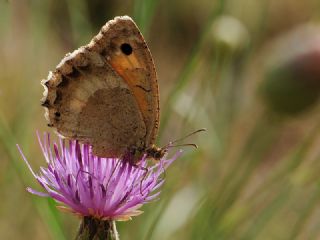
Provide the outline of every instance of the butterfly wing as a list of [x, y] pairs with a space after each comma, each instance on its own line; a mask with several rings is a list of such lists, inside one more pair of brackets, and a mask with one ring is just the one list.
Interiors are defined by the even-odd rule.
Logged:
[[[138, 29], [129, 17], [118, 17], [106, 24], [95, 38], [86, 46], [82, 47], [65, 57], [57, 67], [55, 71], [49, 74], [48, 79], [42, 82], [45, 88], [43, 104], [46, 108], [46, 117], [49, 122], [49, 126], [55, 127], [58, 133], [65, 137], [74, 139], [91, 144], [96, 155], [106, 157], [120, 156], [130, 147], [146, 147], [153, 143], [158, 127], [159, 111], [158, 88], [154, 66], [150, 53]], [[128, 44], [130, 48], [124, 49], [123, 44]]]
[[81, 48], [64, 58], [55, 71], [49, 75], [48, 80], [42, 82], [46, 90], [43, 104], [46, 108], [46, 116], [49, 121], [49, 125], [55, 127], [58, 133], [65, 137], [75, 139], [92, 145], [94, 153], [99, 156], [110, 157], [116, 157], [121, 155], [131, 146], [137, 146], [144, 141], [146, 134], [146, 128], [137, 103], [129, 87], [123, 80], [102, 57], [99, 53], [89, 51], [84, 48]]
[[92, 50], [100, 53], [128, 85], [136, 100], [146, 126], [145, 146], [148, 147], [154, 143], [158, 131], [159, 123], [159, 98], [157, 78], [154, 63], [148, 47], [143, 37], [138, 28], [131, 18], [127, 16], [117, 17], [113, 20], [109, 21], [101, 30], [99, 34], [94, 38], [88, 46]]

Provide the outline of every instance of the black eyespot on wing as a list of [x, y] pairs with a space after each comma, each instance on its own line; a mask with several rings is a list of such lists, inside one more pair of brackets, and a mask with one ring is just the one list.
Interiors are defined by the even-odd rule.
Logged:
[[126, 55], [130, 55], [131, 54], [133, 50], [130, 44], [126, 43], [123, 43], [120, 47], [122, 52]]

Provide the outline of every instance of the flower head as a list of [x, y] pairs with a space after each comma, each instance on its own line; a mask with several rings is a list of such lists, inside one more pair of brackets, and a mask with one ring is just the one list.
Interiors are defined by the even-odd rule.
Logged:
[[152, 166], [148, 166], [147, 160], [144, 156], [139, 163], [139, 166], [133, 166], [129, 163], [116, 158], [101, 158], [93, 155], [90, 146], [86, 144], [81, 144], [74, 140], [67, 141], [60, 139], [59, 143], [51, 143], [49, 134], [44, 134], [43, 140], [38, 136], [39, 143], [47, 163], [47, 167], [40, 167], [40, 174], [35, 174], [18, 145], [20, 153], [34, 176], [45, 190], [45, 193], [39, 192], [27, 187], [27, 189], [30, 193], [45, 197], [50, 197], [65, 205], [58, 206], [59, 209], [70, 211], [78, 215], [85, 216], [90, 216], [104, 220], [127, 220], [142, 213], [139, 209], [142, 205], [158, 197], [160, 193], [158, 189], [165, 182], [161, 176], [165, 169], [177, 158], [180, 153], [169, 159], [165, 157]]

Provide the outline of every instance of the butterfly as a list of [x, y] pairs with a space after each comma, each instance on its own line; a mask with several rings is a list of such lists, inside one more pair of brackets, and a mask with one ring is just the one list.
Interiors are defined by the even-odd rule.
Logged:
[[132, 161], [135, 165], [144, 154], [155, 159], [160, 159], [166, 152], [166, 148], [159, 148], [154, 145], [159, 126], [159, 94], [156, 71], [150, 51], [142, 35], [134, 21], [129, 16], [121, 16], [107, 22], [96, 36], [86, 45], [65, 56], [57, 66], [55, 70], [49, 73], [48, 78], [41, 82], [45, 89], [42, 104], [45, 108], [45, 116], [48, 121], [48, 126], [55, 128], [58, 134], [70, 139], [76, 139], [83, 143], [91, 144], [94, 155], [102, 157], [120, 157], [129, 152], [133, 156]]

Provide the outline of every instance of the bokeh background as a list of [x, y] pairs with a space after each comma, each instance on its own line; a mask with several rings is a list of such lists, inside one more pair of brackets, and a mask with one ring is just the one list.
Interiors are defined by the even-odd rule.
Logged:
[[0, 227], [0, 239], [73, 239], [80, 221], [76, 217], [57, 211], [52, 200], [31, 195], [24, 190], [28, 186], [41, 190], [19, 155], [15, 145], [19, 143], [33, 167], [37, 170], [44, 162], [36, 138], [36, 130], [48, 131], [40, 102], [43, 90], [39, 80], [46, 78], [49, 70], [53, 70], [65, 54], [89, 42], [105, 22], [119, 15], [130, 15], [137, 22], [149, 45], [158, 71], [161, 99], [161, 127], [158, 140], [160, 146], [199, 128], [207, 127], [207, 132], [190, 137], [185, 142], [199, 144], [199, 150], [185, 148], [184, 155], [166, 171], [166, 181], [160, 200], [142, 207], [145, 213], [131, 221], [118, 224], [121, 239], [288, 239], [320, 239], [320, 144], [319, 140], [320, 116], [318, 99], [320, 92], [320, 3], [316, 0], [175, 0], [120, 0], [0, 0]]

